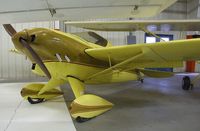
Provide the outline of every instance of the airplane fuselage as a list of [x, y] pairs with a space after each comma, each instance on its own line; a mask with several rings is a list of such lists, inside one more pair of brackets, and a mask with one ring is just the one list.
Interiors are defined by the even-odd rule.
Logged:
[[[34, 63], [35, 62], [31, 55], [19, 42], [20, 37], [26, 38], [27, 36], [31, 36], [29, 39], [29, 44], [40, 57], [52, 76], [52, 77], [60, 79], [64, 79], [68, 76], [72, 76], [77, 78], [89, 84], [110, 83], [115, 82], [119, 82], [131, 80], [137, 80], [138, 78], [137, 74], [133, 72], [121, 72], [117, 70], [113, 70], [113, 72], [106, 74], [102, 77], [97, 77], [94, 79], [87, 79], [88, 77], [109, 67], [109, 61], [103, 61], [95, 59], [87, 54], [84, 49], [95, 48], [102, 48], [102, 46], [90, 42], [85, 40], [80, 37], [73, 34], [65, 33], [59, 31], [41, 28], [33, 28], [35, 29], [26, 30], [16, 33], [12, 39], [12, 40], [17, 50], [23, 53]], [[33, 70], [36, 74], [45, 75], [37, 65]], [[106, 45], [110, 45], [109, 41]]]

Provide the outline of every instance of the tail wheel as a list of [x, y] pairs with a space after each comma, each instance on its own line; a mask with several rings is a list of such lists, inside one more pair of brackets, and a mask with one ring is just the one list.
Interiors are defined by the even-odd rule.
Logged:
[[36, 104], [44, 102], [45, 99], [43, 98], [34, 98], [28, 97], [28, 99], [27, 99], [30, 104]]
[[182, 85], [182, 89], [185, 90], [189, 90], [191, 86], [190, 76], [189, 78], [189, 76], [185, 76], [184, 78], [183, 76]]

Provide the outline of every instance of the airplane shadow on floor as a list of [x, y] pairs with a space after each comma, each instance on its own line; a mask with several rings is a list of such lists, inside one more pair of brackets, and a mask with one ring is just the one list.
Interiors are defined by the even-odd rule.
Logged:
[[[87, 89], [87, 93], [94, 94], [104, 98], [107, 100], [108, 100], [114, 104], [115, 104], [114, 108], [123, 107], [131, 107], [136, 108], [148, 106], [155, 106], [161, 104], [157, 102], [157, 99], [159, 99], [167, 97], [167, 95], [161, 92], [155, 91], [145, 90], [139, 87], [132, 87], [122, 86], [119, 85], [115, 87], [107, 87], [107, 89], [96, 89], [100, 87], [98, 87], [92, 86], [94, 87], [90, 87]], [[92, 88], [94, 89], [89, 89]]]
[[[157, 83], [152, 83], [152, 79], [151, 78], [149, 83], [148, 79], [143, 85], [139, 82], [135, 81], [120, 83], [113, 84], [97, 85], [86, 85], [86, 94], [94, 94], [103, 98], [111, 102], [115, 105], [114, 108], [123, 107], [141, 108], [143, 107], [158, 106], [163, 104], [163, 101], [167, 102], [171, 102], [175, 101], [176, 102], [180, 100], [179, 95], [188, 95], [188, 93], [191, 97], [200, 98], [200, 94], [199, 93], [195, 93], [192, 91], [184, 91], [176, 85], [173, 86], [172, 84], [164, 86]], [[67, 102], [70, 102], [74, 100], [73, 91], [72, 93], [71, 89], [68, 84], [64, 86], [64, 95]], [[167, 81], [171, 81], [172, 77], [171, 79], [167, 78], [169, 79], [164, 79], [165, 83]], [[166, 92], [162, 90], [164, 90], [169, 90]], [[174, 87], [179, 89], [174, 89]], [[172, 92], [174, 91], [175, 93]]]

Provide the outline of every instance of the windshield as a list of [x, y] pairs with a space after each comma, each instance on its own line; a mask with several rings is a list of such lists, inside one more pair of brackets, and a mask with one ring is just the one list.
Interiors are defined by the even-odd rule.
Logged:
[[102, 37], [97, 34], [93, 32], [80, 32], [78, 33], [73, 33], [73, 34], [78, 36], [87, 41], [101, 46], [107, 46], [108, 41]]

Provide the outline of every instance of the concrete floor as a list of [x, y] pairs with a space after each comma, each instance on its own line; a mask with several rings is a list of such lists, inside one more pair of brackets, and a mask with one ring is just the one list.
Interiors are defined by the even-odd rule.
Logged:
[[53, 100], [42, 103], [41, 104], [33, 105], [30, 104], [20, 96], [20, 94], [21, 88], [27, 83], [0, 83], [0, 131], [74, 131], [76, 130], [73, 123], [65, 103], [63, 97], [59, 97]]
[[[143, 84], [136, 82], [129, 82], [118, 84], [95, 86], [88, 86], [87, 93], [92, 93], [100, 96], [106, 99], [115, 104], [112, 110], [105, 113], [91, 120], [84, 123], [77, 123], [75, 120], [74, 123], [77, 131], [127, 131], [177, 131], [200, 131], [200, 125], [199, 123], [200, 119], [200, 87], [199, 83], [192, 91], [183, 91], [181, 88], [181, 81], [183, 76], [175, 76], [175, 77], [164, 79], [160, 79], [146, 78]], [[66, 93], [70, 95], [69, 91]]]
[[[43, 103], [42, 104], [32, 105], [22, 99], [19, 94], [20, 90], [24, 83], [17, 83], [0, 84], [0, 131], [21, 131], [26, 130], [30, 131], [33, 130], [52, 131], [56, 130], [61, 131], [73, 131], [75, 130], [74, 126], [75, 125], [77, 131], [113, 131], [111, 130], [120, 131], [161, 131], [200, 131], [200, 88], [200, 84], [196, 85], [193, 91], [183, 91], [181, 88], [181, 78], [184, 76], [175, 76], [175, 77], [164, 79], [160, 79], [146, 78], [143, 84], [135, 81], [117, 84], [93, 86], [95, 85], [87, 86], [86, 92], [98, 95], [106, 99], [115, 104], [113, 109], [91, 120], [84, 123], [77, 123], [75, 120], [73, 126], [70, 116], [63, 99], [61, 98]], [[66, 102], [69, 104], [74, 98], [71, 90], [69, 86], [63, 86]]]

